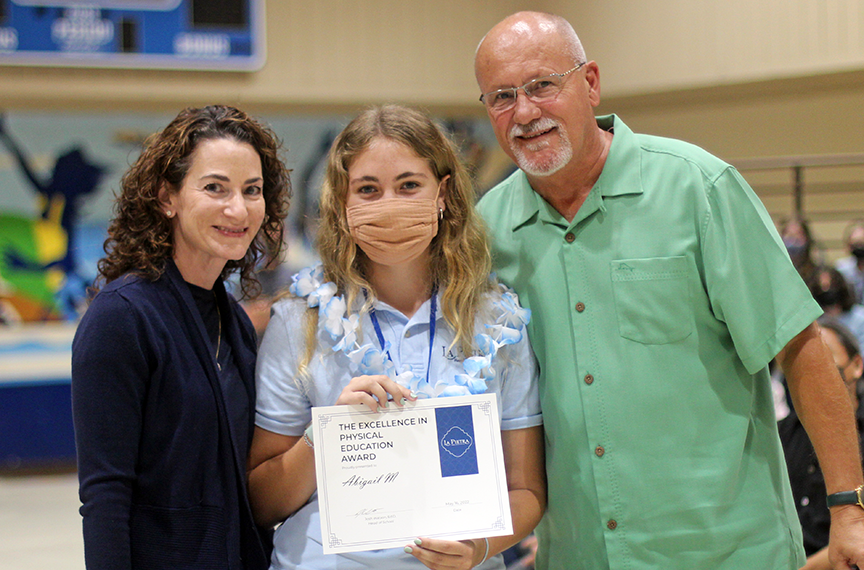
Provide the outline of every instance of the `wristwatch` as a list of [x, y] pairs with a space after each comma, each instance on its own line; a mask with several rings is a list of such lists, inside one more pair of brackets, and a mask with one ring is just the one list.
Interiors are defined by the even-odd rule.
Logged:
[[862, 489], [864, 489], [864, 484], [852, 491], [839, 492], [831, 494], [827, 496], [827, 504], [828, 508], [839, 505], [857, 505], [864, 509], [864, 500], [862, 500]]

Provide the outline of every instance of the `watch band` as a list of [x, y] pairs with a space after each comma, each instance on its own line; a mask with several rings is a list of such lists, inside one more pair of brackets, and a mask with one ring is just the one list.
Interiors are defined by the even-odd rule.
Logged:
[[864, 501], [862, 501], [862, 489], [864, 485], [862, 485], [852, 491], [839, 492], [831, 494], [827, 496], [827, 506], [830, 507], [841, 505], [857, 505], [864, 509]]

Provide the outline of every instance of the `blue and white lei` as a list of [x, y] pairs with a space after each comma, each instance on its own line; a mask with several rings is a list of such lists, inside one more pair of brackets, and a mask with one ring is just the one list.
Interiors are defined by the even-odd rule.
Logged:
[[517, 343], [522, 339], [523, 329], [530, 319], [530, 309], [521, 308], [515, 293], [500, 284], [501, 297], [492, 303], [500, 312], [494, 324], [486, 324], [487, 333], [477, 334], [475, 338], [478, 354], [467, 358], [463, 362], [464, 373], [455, 375], [452, 379], [441, 378], [432, 385], [423, 377], [414, 374], [409, 364], [398, 369], [386, 354], [390, 347], [389, 342], [381, 349], [370, 343], [360, 345], [358, 338], [360, 319], [358, 314], [347, 314], [347, 305], [342, 295], [336, 295], [337, 287], [333, 282], [323, 282], [323, 269], [320, 265], [306, 268], [293, 276], [289, 291], [297, 297], [305, 298], [309, 308], [319, 307], [319, 328], [323, 328], [334, 342], [333, 352], [344, 352], [362, 375], [386, 375], [399, 384], [411, 390], [421, 398], [468, 395], [486, 393], [487, 383], [495, 377], [494, 361], [500, 347]]

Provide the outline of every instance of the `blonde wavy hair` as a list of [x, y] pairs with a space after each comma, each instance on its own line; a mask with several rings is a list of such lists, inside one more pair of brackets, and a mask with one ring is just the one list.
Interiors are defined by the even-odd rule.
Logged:
[[[442, 314], [455, 333], [453, 345], [458, 345], [467, 356], [473, 352], [474, 326], [482, 294], [490, 290], [491, 259], [484, 225], [475, 210], [476, 194], [471, 178], [461, 161], [456, 146], [440, 128], [424, 112], [398, 105], [386, 105], [369, 108], [352, 120], [334, 141], [329, 152], [325, 178], [320, 195], [320, 222], [317, 239], [317, 249], [322, 262], [325, 280], [334, 282], [350, 308], [365, 289], [369, 298], [361, 310], [366, 312], [374, 299], [374, 291], [366, 277], [367, 256], [355, 243], [349, 231], [346, 214], [348, 187], [348, 169], [355, 158], [367, 149], [375, 139], [383, 138], [403, 144], [428, 163], [438, 182], [447, 177], [446, 207], [437, 234], [430, 243], [430, 268], [433, 281], [442, 293]], [[306, 325], [307, 351], [302, 371], [314, 352], [317, 327], [317, 311], [310, 310]]]

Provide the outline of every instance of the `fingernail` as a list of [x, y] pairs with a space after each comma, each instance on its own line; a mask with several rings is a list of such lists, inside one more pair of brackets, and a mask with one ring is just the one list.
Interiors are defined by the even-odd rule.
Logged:
[[404, 548], [404, 552], [409, 554], [413, 553], [413, 548], [409, 546], [405, 546]]
[[406, 404], [407, 400], [405, 397], [402, 397], [400, 401], [401, 404], [404, 405]]
[[420, 538], [416, 538], [415, 540], [414, 538], [414, 543], [419, 546], [420, 545], [422, 545], [422, 542]]
[[413, 391], [410, 392], [410, 397], [416, 399], [418, 396], [418, 394]]

